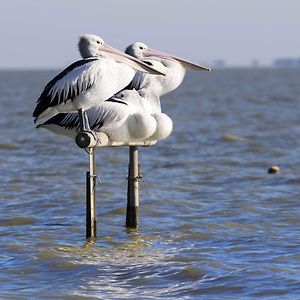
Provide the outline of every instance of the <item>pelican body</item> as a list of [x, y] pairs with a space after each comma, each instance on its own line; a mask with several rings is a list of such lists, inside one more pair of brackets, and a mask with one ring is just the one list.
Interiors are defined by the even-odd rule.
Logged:
[[[119, 93], [95, 107], [93, 107], [85, 112], [90, 122], [91, 129], [95, 132], [100, 131], [107, 134], [111, 142], [123, 142], [144, 141], [148, 140], [156, 131], [157, 123], [154, 117], [148, 112], [151, 108], [147, 100], [143, 99], [137, 91], [133, 90], [127, 90]], [[57, 134], [65, 135], [74, 138], [80, 130], [80, 122], [76, 113], [60, 113], [42, 124], [38, 125], [38, 128], [45, 128]]]

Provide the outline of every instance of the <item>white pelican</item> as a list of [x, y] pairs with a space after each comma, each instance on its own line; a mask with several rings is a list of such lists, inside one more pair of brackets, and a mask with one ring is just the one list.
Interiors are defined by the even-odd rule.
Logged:
[[[85, 111], [90, 123], [90, 127], [93, 132], [103, 132], [107, 134], [111, 142], [120, 142], [149, 141], [154, 141], [163, 139], [167, 137], [171, 134], [173, 126], [173, 122], [166, 114], [158, 112], [152, 113], [152, 108], [148, 98], [152, 96], [146, 93], [148, 91], [124, 90], [98, 105]], [[80, 124], [78, 114], [74, 113], [60, 113], [43, 123], [38, 125], [37, 128], [46, 128], [54, 133], [64, 135], [73, 138], [80, 132]]]
[[138, 71], [128, 88], [136, 88], [142, 96], [148, 100], [151, 106], [151, 112], [157, 122], [157, 130], [148, 140], [157, 140], [165, 138], [172, 133], [173, 125], [172, 120], [165, 114], [161, 112], [160, 97], [176, 89], [182, 82], [187, 68], [198, 70], [211, 70], [209, 68], [196, 64], [179, 57], [161, 52], [151, 49], [150, 50], [146, 44], [140, 42], [136, 42], [126, 48], [125, 52], [128, 54], [140, 59], [152, 66], [155, 66], [155, 69], [160, 70], [165, 74], [165, 76], [144, 74]]
[[[87, 110], [86, 113], [90, 123], [91, 129], [95, 132], [100, 131], [107, 134], [111, 142], [122, 142], [145, 141], [155, 133], [157, 124], [156, 119], [148, 112], [151, 108], [149, 102], [139, 95], [139, 93], [135, 90], [124, 90], [100, 104]], [[57, 134], [65, 135], [74, 138], [80, 130], [80, 122], [76, 113], [60, 113], [43, 123], [37, 126], [39, 128], [45, 128]]]
[[166, 76], [148, 76], [145, 74], [138, 72], [136, 74], [131, 85], [132, 88], [138, 89], [150, 87], [155, 92], [158, 97], [162, 96], [176, 89], [182, 82], [185, 75], [186, 69], [191, 69], [199, 71], [203, 70], [210, 71], [211, 69], [194, 63], [179, 57], [161, 52], [151, 49], [145, 44], [140, 42], [136, 42], [126, 48], [125, 53], [137, 58], [147, 63], [151, 66], [155, 63], [157, 67], [160, 63], [164, 69]]
[[148, 65], [104, 43], [102, 39], [96, 36], [86, 35], [81, 38], [79, 44], [79, 48], [82, 55], [89, 58], [77, 61], [69, 66], [49, 82], [44, 89], [39, 98], [35, 109], [33, 115], [35, 123], [42, 118], [50, 118], [59, 113], [77, 111], [80, 123], [80, 131], [91, 131], [88, 119], [84, 112], [89, 108], [108, 99], [113, 95], [128, 85], [133, 78], [136, 70], [147, 72], [154, 74], [162, 74], [155, 70]]
[[137, 72], [133, 80], [128, 87], [137, 89], [143, 97], [147, 99], [151, 105], [152, 111], [152, 115], [156, 118], [157, 124], [157, 131], [148, 139], [153, 140], [158, 140], [167, 137], [172, 132], [173, 124], [171, 119], [165, 114], [161, 113], [160, 97], [176, 89], [182, 82], [187, 68], [200, 71], [205, 70], [210, 71], [210, 68], [199, 65], [179, 57], [148, 48], [146, 44], [140, 42], [136, 42], [126, 48], [125, 53], [126, 53], [140, 59], [151, 66], [155, 66], [155, 69], [163, 71], [166, 76], [144, 74], [140, 72]]

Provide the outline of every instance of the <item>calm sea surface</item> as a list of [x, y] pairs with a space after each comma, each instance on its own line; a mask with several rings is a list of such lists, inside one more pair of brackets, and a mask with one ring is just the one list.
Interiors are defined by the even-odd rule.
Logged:
[[[85, 175], [88, 165], [88, 155], [71, 140], [34, 127], [31, 115], [36, 100], [45, 84], [57, 72], [49, 71], [0, 71], [1, 134], [0, 143], [0, 299], [300, 299], [300, 70], [244, 69], [188, 73], [182, 85], [162, 100], [162, 108], [174, 120], [174, 131], [169, 138], [150, 148], [139, 148], [142, 169], [140, 227], [137, 231], [127, 231], [124, 226], [126, 201], [128, 152], [127, 147], [104, 149], [97, 149], [97, 172], [101, 179], [97, 190], [98, 237], [95, 243], [85, 243]], [[268, 167], [278, 165], [282, 169], [279, 174], [268, 174]]]

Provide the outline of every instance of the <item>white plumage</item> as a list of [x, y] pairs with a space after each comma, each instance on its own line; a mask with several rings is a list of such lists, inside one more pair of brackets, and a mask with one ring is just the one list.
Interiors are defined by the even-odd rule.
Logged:
[[140, 72], [137, 72], [131, 84], [132, 88], [140, 89], [147, 88], [151, 89], [154, 94], [160, 97], [176, 89], [182, 82], [187, 68], [199, 71], [204, 70], [208, 71], [211, 69], [186, 60], [182, 58], [169, 54], [168, 54], [151, 49], [145, 44], [140, 42], [136, 42], [126, 48], [126, 53], [137, 58], [158, 69], [159, 70], [163, 70], [166, 76], [160, 76], [144, 74]]
[[[156, 130], [157, 123], [154, 117], [148, 112], [151, 108], [147, 100], [141, 97], [137, 91], [133, 90], [127, 90], [119, 93], [108, 100], [86, 111], [87, 116], [90, 122], [91, 128], [94, 132], [100, 131], [107, 134], [111, 142], [123, 142], [144, 141], [154, 134]], [[79, 120], [76, 113], [70, 113], [66, 114], [60, 114], [41, 124], [37, 127], [45, 128], [55, 133], [65, 135], [73, 138], [78, 134], [79, 128]]]
[[84, 111], [93, 106], [106, 100], [129, 84], [133, 77], [136, 70], [141, 70], [145, 72], [151, 72], [155, 74], [161, 74], [144, 63], [125, 54], [118, 50], [106, 45], [101, 38], [95, 38], [95, 35], [91, 40], [91, 35], [87, 35], [80, 38], [79, 47], [81, 52], [85, 57], [89, 57], [74, 63], [68, 67], [49, 82], [37, 101], [37, 105], [33, 113], [33, 117], [35, 118], [35, 122], [43, 118], [49, 118], [59, 113], [77, 111], [80, 121], [80, 131], [90, 131], [88, 119], [84, 113]]
[[154, 75], [150, 75], [139, 72], [136, 73], [130, 87], [139, 90], [140, 94], [150, 102], [153, 115], [157, 122], [157, 127], [156, 132], [148, 139], [152, 140], [156, 140], [165, 138], [171, 134], [173, 126], [172, 120], [165, 114], [161, 112], [160, 97], [176, 89], [182, 82], [186, 72], [186, 68], [190, 68], [196, 70], [210, 70], [210, 69], [175, 56], [150, 49], [145, 43], [137, 42], [126, 48], [125, 52], [130, 55], [142, 60], [148, 64], [163, 72], [166, 76]]

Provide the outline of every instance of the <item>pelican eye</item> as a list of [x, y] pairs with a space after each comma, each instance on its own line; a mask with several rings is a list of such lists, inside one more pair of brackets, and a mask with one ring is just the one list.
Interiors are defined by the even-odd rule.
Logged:
[[100, 41], [97, 41], [98, 44], [100, 44]]
[[138, 48], [142, 50], [145, 48], [141, 46]]
[[149, 65], [150, 66], [154, 66], [152, 65], [154, 64], [149, 61], [142, 61], [145, 63]]
[[120, 97], [123, 98], [124, 96], [124, 94], [121, 94]]

